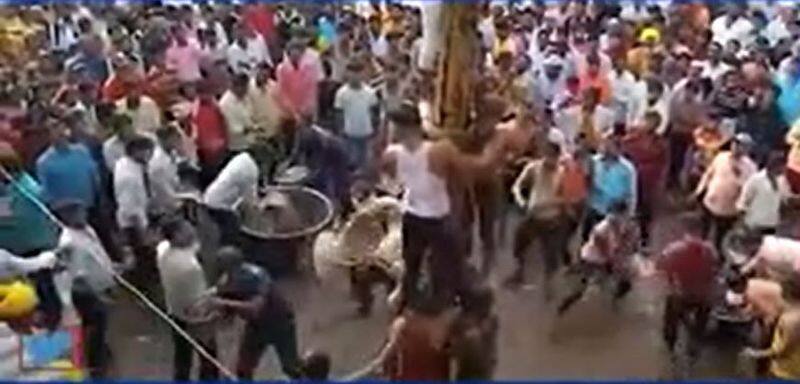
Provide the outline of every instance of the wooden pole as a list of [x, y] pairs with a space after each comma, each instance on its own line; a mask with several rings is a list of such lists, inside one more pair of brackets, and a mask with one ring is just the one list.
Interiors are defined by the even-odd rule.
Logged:
[[437, 65], [435, 84], [434, 109], [434, 117], [436, 125], [441, 128], [446, 136], [455, 137], [460, 136], [467, 131], [473, 109], [474, 92], [478, 62], [480, 58], [480, 40], [476, 30], [479, 12], [478, 4], [471, 2], [448, 2], [441, 3], [440, 21], [443, 33], [441, 52]]

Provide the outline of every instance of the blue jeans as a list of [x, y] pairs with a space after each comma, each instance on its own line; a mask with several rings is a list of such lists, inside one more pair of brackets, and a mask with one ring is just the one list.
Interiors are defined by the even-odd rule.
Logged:
[[347, 143], [349, 154], [350, 165], [351, 169], [358, 170], [363, 170], [369, 167], [371, 159], [371, 142], [372, 138], [371, 136], [363, 137], [355, 137], [345, 136]]

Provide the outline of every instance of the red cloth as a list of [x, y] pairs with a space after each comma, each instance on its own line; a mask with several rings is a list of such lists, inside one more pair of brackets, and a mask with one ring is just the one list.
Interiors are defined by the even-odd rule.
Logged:
[[669, 244], [657, 262], [658, 268], [667, 274], [671, 286], [677, 293], [702, 300], [710, 298], [714, 288], [717, 271], [716, 253], [712, 245], [696, 237], [688, 237]]
[[793, 193], [796, 194], [800, 193], [800, 172], [794, 170], [789, 167], [785, 167], [785, 176], [788, 183]]
[[275, 25], [274, 21], [275, 13], [268, 5], [260, 4], [249, 4], [244, 7], [243, 14], [243, 21], [248, 27], [262, 35], [265, 41], [269, 43], [273, 42], [275, 38]]
[[445, 381], [450, 377], [449, 360], [445, 350], [437, 348], [432, 345], [432, 336], [429, 330], [412, 317], [407, 317], [407, 321], [399, 335], [397, 357], [397, 361], [390, 362], [389, 379], [399, 381], [417, 380], [422, 381]]
[[643, 195], [638, 197], [644, 201], [651, 201], [657, 198], [662, 185], [661, 181], [665, 173], [666, 167], [668, 163], [668, 148], [665, 141], [657, 135], [640, 131], [633, 131], [624, 138], [622, 144], [622, 148], [625, 155], [635, 166], [637, 173], [637, 180]]
[[107, 80], [103, 86], [102, 91], [102, 99], [107, 102], [115, 102], [124, 98], [131, 90], [130, 84], [125, 81], [118, 75], [114, 74]]
[[198, 155], [203, 162], [207, 164], [216, 162], [222, 159], [228, 144], [226, 127], [224, 117], [215, 101], [207, 99], [200, 99], [195, 106], [192, 115], [192, 121], [195, 130]]

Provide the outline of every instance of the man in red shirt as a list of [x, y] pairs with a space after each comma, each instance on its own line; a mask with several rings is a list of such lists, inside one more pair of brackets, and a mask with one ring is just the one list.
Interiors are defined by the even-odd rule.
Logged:
[[263, 39], [270, 45], [270, 49], [275, 43], [275, 13], [272, 5], [268, 4], [254, 3], [256, 4], [247, 4], [243, 7], [242, 16], [244, 22], [248, 27], [262, 35]]
[[689, 332], [689, 358], [696, 358], [698, 351], [698, 342], [704, 331], [712, 305], [712, 300], [718, 269], [718, 259], [714, 246], [702, 238], [702, 225], [696, 217], [685, 217], [682, 226], [686, 231], [683, 237], [667, 245], [656, 263], [657, 267], [667, 278], [669, 285], [669, 292], [666, 299], [663, 321], [663, 337], [671, 354], [673, 353], [680, 325], [687, 327]]
[[194, 138], [202, 171], [201, 181], [204, 187], [213, 181], [224, 162], [228, 145], [227, 129], [225, 119], [209, 86], [204, 84], [200, 87], [198, 99], [191, 116], [193, 129], [192, 136]]
[[664, 185], [663, 181], [666, 171], [666, 165], [669, 159], [667, 142], [655, 132], [660, 125], [662, 118], [657, 112], [649, 111], [645, 115], [641, 126], [633, 129], [625, 136], [622, 142], [622, 148], [625, 155], [634, 165], [637, 171], [638, 193], [637, 197], [638, 205], [637, 210], [639, 218], [642, 241], [646, 244], [649, 240], [649, 228]]

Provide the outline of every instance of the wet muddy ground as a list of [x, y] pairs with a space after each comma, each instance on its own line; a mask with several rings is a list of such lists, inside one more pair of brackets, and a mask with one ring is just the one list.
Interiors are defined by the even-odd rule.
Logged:
[[[555, 321], [555, 303], [546, 303], [536, 281], [537, 264], [533, 264], [529, 276], [530, 285], [516, 291], [498, 289], [496, 310], [500, 319], [498, 379], [669, 379], [673, 373], [660, 338], [661, 288], [657, 280], [639, 281], [631, 294], [617, 311], [612, 311], [606, 296], [598, 292], [578, 304], [559, 321]], [[369, 319], [355, 317], [355, 307], [344, 292], [319, 288], [309, 272], [280, 281], [281, 288], [294, 304], [297, 314], [300, 345], [301, 350], [313, 347], [327, 351], [333, 358], [333, 378], [341, 377], [363, 366], [381, 346], [389, 319], [385, 305], [378, 305]], [[168, 327], [135, 303], [121, 302], [116, 306], [111, 319], [110, 341], [115, 352], [115, 377], [129, 379], [168, 379], [171, 375], [172, 344]], [[744, 375], [743, 363], [737, 357], [737, 348], [714, 343], [703, 350], [700, 361], [688, 377], [695, 378], [738, 378]], [[220, 332], [221, 361], [233, 367], [236, 351], [237, 333], [235, 324]], [[670, 215], [662, 215], [655, 225], [654, 235], [656, 247], [675, 235], [675, 220]], [[261, 380], [282, 378], [274, 351], [265, 355], [256, 377]], [[500, 265], [493, 280], [498, 281], [512, 268], [509, 247], [505, 247], [499, 254]], [[564, 293], [563, 283], [556, 292]], [[535, 258], [535, 249], [529, 257]]]

